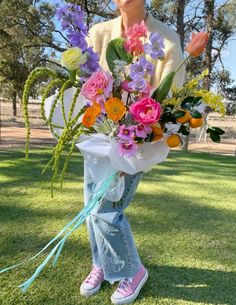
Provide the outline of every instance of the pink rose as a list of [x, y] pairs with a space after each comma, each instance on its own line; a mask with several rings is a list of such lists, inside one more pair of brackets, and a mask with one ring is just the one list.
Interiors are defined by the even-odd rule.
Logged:
[[130, 106], [129, 110], [132, 115], [134, 120], [145, 125], [148, 125], [156, 123], [160, 118], [161, 112], [161, 107], [160, 103], [155, 102], [152, 98], [144, 98], [134, 103]]
[[146, 37], [147, 37], [147, 27], [144, 21], [142, 21], [141, 24], [135, 23], [137, 24], [135, 24], [131, 27], [128, 28], [126, 32], [127, 37], [131, 38]]
[[101, 71], [94, 72], [91, 76], [83, 85], [80, 93], [90, 100], [93, 101], [99, 102], [104, 101], [111, 95], [113, 86], [113, 81], [114, 81], [110, 73], [100, 70]]
[[135, 56], [137, 56], [143, 53], [144, 51], [144, 49], [142, 41], [136, 38], [132, 38], [128, 39], [128, 40], [124, 42], [124, 47], [126, 51], [134, 55]]

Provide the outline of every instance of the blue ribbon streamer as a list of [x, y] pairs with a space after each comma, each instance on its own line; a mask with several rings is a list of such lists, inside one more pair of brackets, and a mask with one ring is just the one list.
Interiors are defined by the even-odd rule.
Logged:
[[71, 233], [81, 226], [92, 211], [92, 210], [96, 208], [104, 197], [111, 183], [114, 179], [116, 174], [113, 174], [106, 179], [103, 183], [99, 191], [95, 195], [94, 193], [90, 202], [66, 225], [47, 245], [34, 256], [22, 262], [6, 268], [1, 270], [0, 269], [0, 273], [8, 271], [26, 263], [36, 258], [43, 252], [52, 244], [57, 240], [68, 230], [69, 230], [54, 247], [50, 252], [46, 258], [38, 267], [35, 271], [33, 275], [25, 282], [18, 286], [24, 293], [36, 278], [46, 265], [53, 256], [55, 254], [53, 262], [53, 266], [55, 266], [57, 262], [62, 250], [66, 240]]

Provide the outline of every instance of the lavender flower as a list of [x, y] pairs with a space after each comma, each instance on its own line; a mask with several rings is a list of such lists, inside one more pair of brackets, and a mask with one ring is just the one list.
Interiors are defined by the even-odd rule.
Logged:
[[95, 53], [91, 47], [89, 47], [86, 52], [87, 52], [87, 60], [84, 64], [80, 66], [81, 70], [85, 73], [84, 76], [86, 79], [88, 75], [89, 77], [91, 73], [96, 71], [98, 70], [100, 66], [99, 65], [99, 57], [98, 53]]
[[85, 38], [88, 33], [88, 28], [85, 22], [85, 18], [86, 16], [84, 12], [80, 6], [72, 4], [67, 4], [59, 8], [58, 8], [56, 13], [57, 17], [61, 21], [62, 29], [66, 32], [66, 36], [71, 46], [80, 48], [85, 55], [85, 52], [87, 56], [87, 60], [84, 64], [80, 65], [80, 69], [83, 71], [81, 76], [84, 81], [91, 73], [96, 71], [99, 67], [99, 58], [98, 54], [94, 52], [92, 48], [88, 47], [87, 43]]
[[142, 77], [139, 76], [137, 77], [136, 78], [132, 80], [134, 81], [129, 82], [128, 86], [133, 90], [131, 91], [136, 91], [140, 92], [140, 93], [145, 91], [147, 87], [147, 81]]
[[165, 48], [164, 41], [163, 37], [158, 33], [156, 32], [152, 32], [149, 39], [151, 43], [145, 43], [144, 45], [144, 49], [145, 53], [150, 55], [155, 60], [159, 58], [160, 59], [164, 58], [165, 54], [163, 50]]
[[84, 51], [84, 47], [83, 47], [86, 43], [85, 38], [87, 34], [88, 30], [86, 23], [84, 22], [85, 18], [85, 14], [80, 6], [72, 4], [67, 4], [63, 6], [58, 8], [56, 13], [57, 17], [61, 22], [62, 28], [62, 30], [67, 32], [66, 36], [73, 47], [81, 47], [82, 45], [82, 51]]
[[141, 58], [135, 63], [131, 65], [130, 70], [130, 76], [133, 80], [134, 79], [137, 77], [144, 77], [155, 74], [154, 73], [154, 65], [143, 57], [139, 57]]

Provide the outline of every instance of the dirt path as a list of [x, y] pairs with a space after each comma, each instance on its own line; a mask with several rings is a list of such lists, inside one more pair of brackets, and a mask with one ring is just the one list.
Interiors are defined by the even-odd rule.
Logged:
[[[23, 127], [9, 126], [11, 127], [2, 127], [0, 145], [0, 149], [2, 148], [25, 147], [25, 128]], [[218, 154], [231, 155], [236, 156], [236, 145], [235, 141], [227, 143], [214, 143], [213, 144], [211, 140], [207, 140], [206, 144], [202, 142], [198, 143], [190, 143], [189, 148], [190, 151], [200, 151], [214, 153]], [[56, 144], [56, 140], [51, 134], [49, 130], [45, 128], [32, 128], [31, 130], [30, 143], [31, 147], [53, 146]]]
[[[231, 117], [222, 119], [215, 115], [211, 116], [209, 121], [210, 125], [220, 127], [226, 130], [226, 136], [222, 139], [222, 143], [213, 143], [208, 137], [205, 144], [202, 140], [199, 144], [196, 140], [199, 134], [194, 134], [190, 141], [189, 150], [192, 151], [201, 151], [236, 156], [236, 119]], [[11, 104], [3, 102], [2, 105], [0, 144], [0, 149], [7, 149], [15, 147], [25, 147], [25, 139], [26, 132], [22, 115], [18, 104], [18, 115], [16, 119], [13, 119], [11, 115]], [[46, 125], [40, 118], [40, 104], [29, 104], [29, 111], [31, 126], [30, 144], [32, 147], [53, 146], [58, 142], [51, 133]]]

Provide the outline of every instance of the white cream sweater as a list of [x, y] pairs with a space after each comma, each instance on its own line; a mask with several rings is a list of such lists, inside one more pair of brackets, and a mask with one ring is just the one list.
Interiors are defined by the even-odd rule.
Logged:
[[[158, 32], [164, 37], [165, 47], [165, 59], [162, 61], [159, 60], [155, 62], [155, 74], [151, 80], [151, 84], [156, 88], [160, 82], [168, 73], [177, 69], [184, 59], [180, 44], [179, 38], [176, 32], [175, 32], [163, 23], [157, 20], [149, 13], [146, 23], [148, 30], [148, 38], [151, 32]], [[121, 37], [122, 31], [122, 17], [120, 16], [112, 20], [96, 24], [90, 29], [89, 33], [89, 37], [87, 39], [89, 46], [92, 46], [96, 52], [100, 55], [100, 64], [105, 70], [109, 70], [106, 60], [106, 49], [108, 44], [111, 40], [116, 38]], [[182, 86], [184, 82], [185, 74], [185, 70], [183, 66], [180, 70], [175, 77], [174, 84], [178, 87]]]

